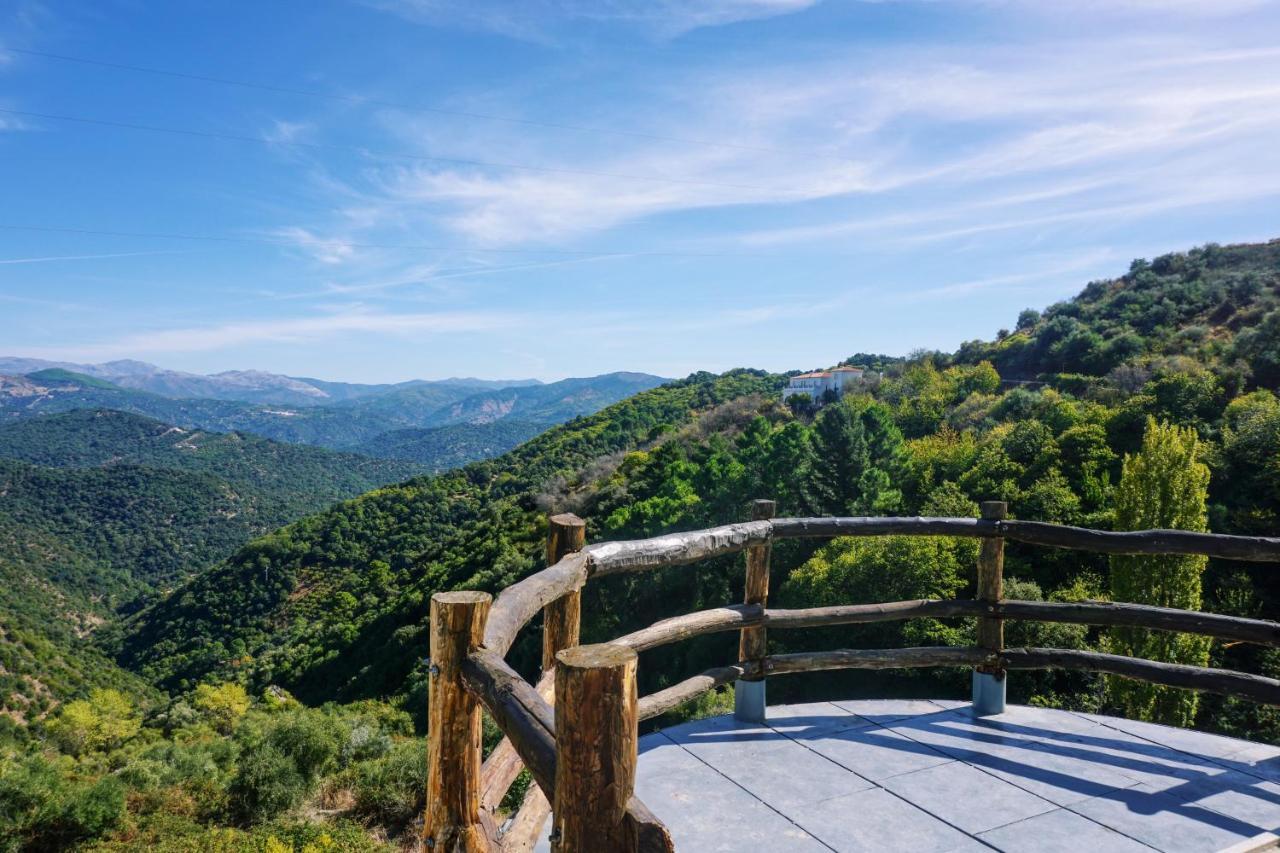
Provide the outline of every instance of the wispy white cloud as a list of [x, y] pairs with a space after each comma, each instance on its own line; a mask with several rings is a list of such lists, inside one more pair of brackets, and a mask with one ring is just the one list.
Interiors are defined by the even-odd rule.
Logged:
[[464, 0], [366, 0], [368, 5], [393, 13], [412, 21], [442, 26], [488, 30], [514, 38], [536, 41], [548, 41], [566, 24], [587, 21], [635, 26], [660, 37], [674, 37], [696, 29], [770, 18], [802, 11], [816, 4], [820, 0], [611, 0], [521, 0], [517, 2], [475, 3]]
[[269, 236], [276, 237], [300, 250], [322, 264], [335, 265], [351, 260], [357, 254], [351, 240], [341, 237], [324, 237], [307, 228], [291, 226], [268, 231]]
[[[651, 109], [658, 130], [662, 113], [686, 135], [746, 143], [734, 148], [633, 141], [612, 146], [565, 144], [562, 139], [468, 137], [466, 142], [524, 151], [524, 156], [554, 163], [557, 157], [601, 171], [720, 182], [718, 187], [475, 169], [393, 168], [383, 170], [366, 194], [367, 206], [438, 224], [481, 245], [518, 245], [571, 239], [663, 214], [732, 206], [800, 210], [805, 203], [844, 197], [874, 199], [931, 189], [899, 203], [889, 216], [925, 216], [943, 200], [968, 195], [1032, 196], [1086, 195], [1107, 183], [1134, 183], [1122, 176], [1163, 166], [1166, 180], [1181, 180], [1182, 157], [1240, 149], [1261, 156], [1280, 125], [1280, 51], [1202, 49], [1184, 42], [1128, 39], [988, 51], [978, 59], [941, 49], [908, 57], [887, 52], [851, 63], [843, 59], [709, 77], [685, 88], [697, 95]], [[786, 226], [797, 237], [845, 227], [840, 222]], [[401, 115], [397, 129], [408, 138], [424, 134], [422, 121]], [[1148, 183], [1147, 194], [1161, 193], [1159, 181]]]
[[62, 353], [66, 357], [96, 359], [131, 354], [153, 354], [222, 351], [257, 343], [297, 344], [312, 343], [347, 334], [406, 335], [443, 335], [478, 332], [490, 332], [524, 325], [527, 321], [516, 314], [501, 312], [385, 313], [342, 305], [336, 313], [257, 321], [239, 321], [216, 325], [175, 328], [126, 335], [111, 341], [68, 348], [29, 348], [17, 354], [32, 357], [49, 357], [54, 353]]

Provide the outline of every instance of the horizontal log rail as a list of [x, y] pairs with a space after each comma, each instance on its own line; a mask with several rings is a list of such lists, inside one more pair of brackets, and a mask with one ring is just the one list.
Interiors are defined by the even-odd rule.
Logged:
[[[764, 659], [763, 675], [778, 675], [847, 669], [867, 669], [871, 670], [937, 667], [967, 667], [996, 663], [1007, 669], [1063, 669], [1107, 673], [1163, 685], [1248, 698], [1263, 704], [1280, 706], [1280, 681], [1266, 677], [1220, 669], [1151, 661], [1090, 651], [1040, 648], [1005, 649], [997, 656], [982, 648], [941, 646], [888, 649], [846, 649], [774, 655]], [[641, 720], [652, 719], [751, 672], [750, 663], [741, 662], [735, 665], [715, 668], [642, 698], [639, 703]]]
[[485, 648], [502, 656], [508, 652], [520, 630], [548, 604], [582, 587], [588, 578], [588, 556], [582, 552], [576, 552], [565, 557], [549, 568], [530, 576], [507, 588], [498, 596], [491, 609], [484, 637]]
[[1090, 651], [1034, 648], [1005, 649], [1002, 655], [1003, 666], [1010, 669], [1065, 669], [1101, 672], [1163, 685], [1251, 699], [1262, 704], [1280, 707], [1280, 680], [1227, 670], [1145, 660]]
[[[462, 775], [479, 812], [488, 850], [531, 850], [557, 789], [558, 743], [553, 700], [555, 685], [548, 663], [559, 650], [577, 644], [578, 593], [593, 578], [659, 569], [749, 551], [757, 561], [755, 583], [767, 585], [769, 544], [775, 539], [897, 535], [981, 538], [997, 557], [1003, 540], [1105, 554], [1200, 555], [1232, 560], [1280, 562], [1280, 538], [1238, 536], [1175, 530], [1105, 531], [1004, 518], [1003, 503], [984, 506], [984, 518], [767, 518], [768, 513], [754, 513], [759, 520], [639, 540], [583, 545], [581, 520], [566, 514], [550, 519], [547, 568], [507, 588], [491, 603], [481, 638], [475, 625], [469, 652], [437, 679], [433, 665], [433, 691], [438, 680], [443, 703], [449, 700], [448, 672], [491, 714], [506, 737], [478, 770], [472, 759], [448, 772]], [[795, 629], [927, 618], [975, 618], [989, 627], [1011, 620], [1129, 627], [1205, 635], [1221, 640], [1280, 647], [1280, 623], [1137, 604], [1105, 602], [1044, 602], [1001, 599], [998, 584], [974, 600], [919, 600], [795, 609], [768, 608], [764, 593], [747, 591], [747, 604], [719, 607], [669, 618], [613, 640], [609, 645], [639, 652], [715, 632], [742, 631], [745, 660], [706, 671], [637, 700], [631, 687], [632, 720], [652, 720], [728, 683], [751, 686], [756, 707], [764, 712], [763, 680], [768, 676], [832, 670], [949, 667], [975, 667], [975, 687], [983, 677], [996, 711], [1002, 709], [1005, 670], [1054, 669], [1096, 672], [1174, 687], [1225, 694], [1280, 707], [1280, 681], [1246, 673], [1145, 660], [1081, 650], [1006, 647], [990, 629], [977, 646], [836, 650], [765, 655], [763, 642], [744, 643], [769, 628]], [[560, 827], [569, 827], [567, 838], [583, 838], [583, 821], [615, 821], [601, 830], [628, 850], [667, 851], [675, 849], [663, 823], [625, 788], [626, 810], [597, 801], [580, 813], [567, 793], [556, 819], [552, 850], [562, 853], [581, 847], [577, 841], [560, 842]], [[546, 613], [542, 678], [535, 688], [503, 661], [520, 632], [540, 613]], [[536, 785], [511, 823], [505, 842], [491, 819], [521, 769], [528, 768]], [[473, 833], [475, 807], [464, 800], [443, 805], [433, 825]], [[625, 729], [615, 730], [616, 766], [625, 772], [629, 738]], [[580, 754], [567, 767], [592, 767], [589, 756]], [[1001, 561], [992, 559], [986, 566], [998, 582]]]
[[817, 538], [847, 536], [924, 535], [966, 537], [998, 537], [1030, 544], [1110, 554], [1173, 555], [1201, 555], [1233, 560], [1271, 562], [1280, 560], [1280, 538], [1243, 536], [1178, 530], [1104, 531], [1036, 521], [963, 518], [898, 517], [885, 518], [844, 517], [840, 518], [794, 518], [776, 519], [771, 522], [773, 538]]
[[746, 662], [723, 667], [713, 668], [662, 690], [641, 698], [638, 704], [639, 717], [642, 721], [657, 717], [716, 688], [733, 682], [740, 678], [761, 674], [760, 669]]
[[807, 628], [928, 618], [977, 617], [1115, 627], [1122, 626], [1205, 635], [1224, 640], [1280, 647], [1280, 623], [1262, 620], [1143, 605], [1107, 602], [1053, 602], [1004, 600], [991, 605], [977, 600], [954, 600], [916, 600], [858, 605], [844, 605], [794, 610], [768, 609], [746, 605], [725, 606], [669, 618], [610, 642], [641, 652], [701, 635], [756, 626], [776, 628]]

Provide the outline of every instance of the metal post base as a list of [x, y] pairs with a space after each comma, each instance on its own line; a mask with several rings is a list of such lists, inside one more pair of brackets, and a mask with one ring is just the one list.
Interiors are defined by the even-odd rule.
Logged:
[[738, 680], [735, 684], [735, 699], [734, 716], [736, 720], [747, 722], [760, 723], [766, 722], [766, 681], [762, 679], [755, 681]]
[[1005, 711], [1006, 699], [1006, 673], [993, 674], [976, 671], [972, 675], [972, 706], [974, 715], [980, 717], [1000, 714]]

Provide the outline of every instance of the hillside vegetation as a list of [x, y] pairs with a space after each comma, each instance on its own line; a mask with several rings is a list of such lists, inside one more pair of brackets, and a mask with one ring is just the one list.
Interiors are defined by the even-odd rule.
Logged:
[[141, 687], [91, 646], [89, 636], [110, 637], [117, 610], [219, 562], [247, 541], [282, 524], [416, 471], [416, 466], [279, 443], [252, 436], [185, 430], [135, 415], [108, 411], [84, 411], [29, 419], [0, 428], [0, 667], [0, 711], [13, 714], [21, 722], [92, 685], [119, 684]]
[[[408, 831], [421, 804], [427, 603], [434, 591], [463, 588], [495, 591], [540, 568], [545, 513], [572, 510], [587, 519], [589, 540], [630, 538], [741, 520], [751, 497], [774, 497], [782, 514], [976, 515], [981, 499], [1008, 500], [1013, 517], [1111, 528], [1144, 517], [1134, 506], [1146, 483], [1182, 482], [1193, 521], [1219, 532], [1275, 534], [1280, 527], [1280, 377], [1269, 371], [1280, 292], [1280, 258], [1272, 245], [1208, 247], [1135, 265], [1128, 276], [1088, 286], [1079, 298], [1021, 318], [1016, 331], [953, 353], [878, 360], [884, 374], [827, 406], [779, 403], [783, 376], [743, 370], [690, 376], [551, 429], [498, 458], [380, 489], [265, 535], [128, 618], [117, 661], [172, 697], [126, 735], [85, 748], [80, 714], [60, 711], [33, 725], [59, 750], [20, 747], [0, 770], [0, 810], [33, 778], [45, 779], [48, 820], [28, 819], [17, 836], [28, 845], [63, 826], [108, 845], [164, 837], [195, 846], [217, 833], [250, 850], [271, 835], [302, 844], [320, 825], [357, 845]], [[931, 538], [885, 537], [774, 544], [772, 598], [787, 607], [973, 595], [976, 542]], [[667, 616], [742, 599], [740, 559], [723, 558], [634, 577], [612, 577], [587, 586], [583, 638], [600, 641]], [[1011, 544], [1007, 550], [1005, 595], [1018, 599], [1100, 600], [1127, 584], [1149, 595], [1151, 564]], [[1280, 581], [1273, 566], [1210, 560], [1200, 576], [1185, 563], [1176, 597], [1219, 613], [1280, 619]], [[966, 672], [842, 673], [770, 681], [771, 701], [842, 696], [964, 696]], [[964, 621], [913, 621], [770, 635], [774, 650], [973, 643], [973, 625]], [[1093, 674], [1017, 672], [1009, 681], [1010, 701], [1116, 713], [1128, 700]], [[642, 693], [734, 658], [738, 639], [724, 633], [645, 653], [639, 667]], [[1280, 716], [1275, 709], [1209, 696], [1176, 705], [1196, 727], [1280, 744]], [[1007, 644], [1106, 650], [1116, 638], [1086, 626], [1010, 623]], [[1194, 651], [1210, 664], [1278, 677], [1280, 657], [1274, 650], [1217, 642]], [[94, 827], [72, 821], [97, 785], [119, 786]], [[541, 640], [532, 629], [517, 642], [510, 659], [529, 675], [537, 664]], [[1144, 455], [1162, 446], [1192, 474], [1180, 480]], [[120, 730], [106, 723], [141, 715], [127, 708], [88, 731]], [[202, 761], [206, 773], [172, 771]]]

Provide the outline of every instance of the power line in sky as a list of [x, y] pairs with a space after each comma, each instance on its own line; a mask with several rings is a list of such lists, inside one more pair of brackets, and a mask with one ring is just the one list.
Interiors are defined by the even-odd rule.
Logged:
[[846, 163], [853, 161], [826, 152], [789, 150], [702, 139], [672, 136], [648, 132], [565, 123], [419, 105], [374, 98], [235, 79], [124, 63], [112, 62], [49, 52], [9, 47], [0, 49], [5, 52], [59, 61], [200, 82], [363, 105], [370, 105], [426, 114], [441, 115], [584, 133], [643, 139], [776, 155], [814, 157]]
[[490, 168], [514, 169], [556, 174], [570, 174], [647, 182], [775, 193], [788, 193], [802, 196], [812, 194], [806, 190], [659, 177], [558, 167], [552, 167], [464, 158], [381, 151], [360, 146], [351, 146], [272, 139], [267, 137], [195, 130], [87, 117], [0, 108], [0, 114], [137, 131], [258, 144], [269, 146], [283, 146], [352, 153], [381, 158], [445, 163]]
[[[372, 249], [514, 255], [552, 255], [601, 258], [657, 257], [680, 258], [766, 258], [779, 256], [745, 253], [688, 252], [641, 250], [637, 251], [561, 249], [487, 248], [470, 246], [371, 243], [315, 238], [317, 246], [328, 248]], [[295, 240], [285, 237], [217, 235], [97, 229], [5, 223], [0, 223], [0, 230], [112, 237], [270, 245], [305, 249]]]

